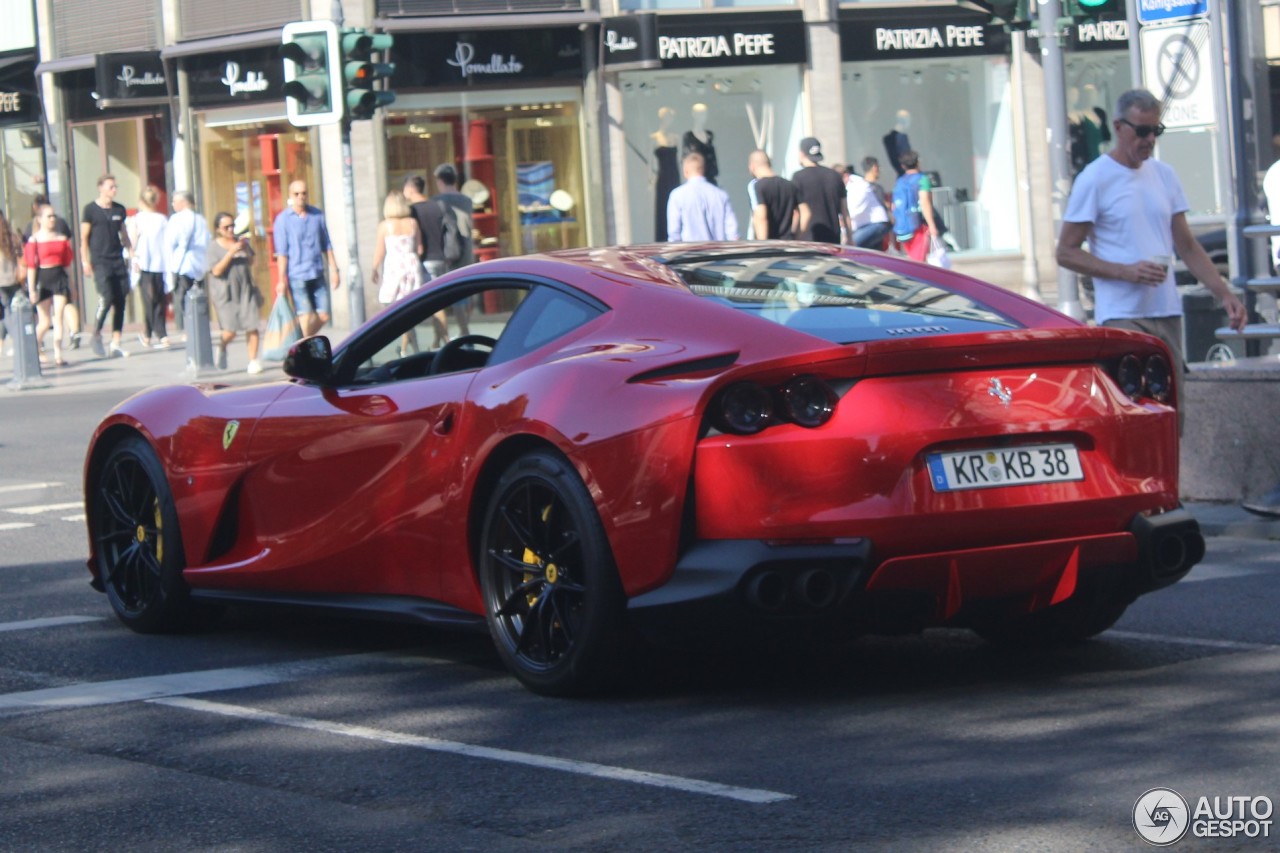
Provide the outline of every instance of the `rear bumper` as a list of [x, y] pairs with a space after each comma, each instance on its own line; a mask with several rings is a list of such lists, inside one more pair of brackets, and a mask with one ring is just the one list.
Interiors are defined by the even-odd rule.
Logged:
[[684, 553], [669, 583], [629, 601], [631, 616], [642, 624], [654, 620], [714, 622], [746, 617], [804, 621], [833, 617], [857, 621], [882, 607], [860, 607], [881, 600], [912, 598], [915, 627], [949, 623], [967, 604], [1000, 600], [1025, 613], [1062, 602], [1074, 594], [1080, 581], [1104, 574], [1121, 594], [1131, 598], [1177, 582], [1204, 556], [1204, 542], [1198, 524], [1188, 511], [1182, 508], [1158, 515], [1134, 517], [1128, 531], [876, 560], [872, 541], [865, 539], [822, 545], [775, 545], [749, 540], [702, 541]]

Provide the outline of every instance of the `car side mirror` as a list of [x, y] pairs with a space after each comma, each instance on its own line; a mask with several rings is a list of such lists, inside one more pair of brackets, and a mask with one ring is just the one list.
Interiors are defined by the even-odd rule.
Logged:
[[301, 339], [291, 346], [283, 362], [283, 371], [290, 377], [323, 384], [331, 378], [333, 365], [332, 349], [329, 339], [321, 334]]

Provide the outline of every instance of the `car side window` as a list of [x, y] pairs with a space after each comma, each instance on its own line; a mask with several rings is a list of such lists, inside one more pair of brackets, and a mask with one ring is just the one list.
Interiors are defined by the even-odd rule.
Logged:
[[[527, 287], [505, 282], [479, 288], [457, 288], [429, 297], [411, 298], [388, 308], [386, 321], [372, 328], [343, 355], [344, 366], [339, 373], [355, 384], [372, 384], [413, 379], [478, 367], [488, 363], [497, 341], [503, 337], [508, 324], [529, 292]], [[345, 364], [350, 359], [354, 367]]]
[[497, 363], [527, 354], [564, 335], [603, 313], [603, 309], [570, 293], [551, 286], [539, 286], [532, 291], [512, 318], [492, 356], [491, 363]]

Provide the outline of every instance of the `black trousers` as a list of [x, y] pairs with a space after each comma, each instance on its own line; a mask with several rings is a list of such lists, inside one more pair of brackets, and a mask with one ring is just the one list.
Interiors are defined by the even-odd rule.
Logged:
[[129, 288], [128, 272], [122, 263], [111, 264], [107, 263], [100, 263], [98, 259], [93, 260], [95, 286], [99, 295], [99, 303], [95, 318], [95, 334], [100, 335], [105, 324], [108, 312], [112, 312], [112, 332], [117, 333], [122, 332], [125, 318], [125, 303]]
[[149, 340], [153, 336], [162, 338], [167, 337], [166, 324], [166, 296], [164, 288], [164, 273], [143, 271], [140, 274], [139, 286], [144, 306], [144, 317], [145, 333]]

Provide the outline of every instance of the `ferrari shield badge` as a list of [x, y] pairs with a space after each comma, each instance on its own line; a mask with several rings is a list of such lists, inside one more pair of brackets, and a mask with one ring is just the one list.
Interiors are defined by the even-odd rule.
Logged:
[[236, 436], [240, 424], [238, 420], [230, 420], [225, 424], [222, 440], [224, 451], [228, 449]]

